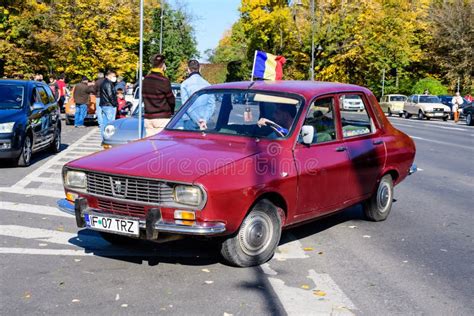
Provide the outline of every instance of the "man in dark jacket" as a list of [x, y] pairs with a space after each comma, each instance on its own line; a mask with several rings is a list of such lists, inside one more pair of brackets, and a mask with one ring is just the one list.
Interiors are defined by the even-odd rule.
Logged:
[[115, 120], [117, 107], [118, 103], [114, 85], [117, 80], [116, 72], [109, 70], [106, 75], [106, 77], [102, 83], [100, 87], [100, 105], [102, 113], [102, 125], [101, 129], [102, 135], [105, 128], [111, 121]]
[[164, 128], [169, 121], [170, 117], [174, 114], [175, 102], [175, 98], [171, 88], [171, 84], [168, 78], [164, 74], [166, 68], [164, 55], [156, 54], [150, 59], [152, 66], [151, 72], [144, 78], [142, 85], [142, 95], [145, 106], [144, 124], [147, 137], [158, 133]]
[[102, 130], [102, 118], [103, 116], [100, 105], [100, 87], [102, 83], [104, 80], [104, 73], [100, 72], [97, 74], [97, 78], [94, 84], [94, 94], [96, 98], [96, 115], [98, 124], [100, 129]]
[[84, 127], [84, 120], [87, 114], [88, 106], [90, 98], [90, 94], [94, 92], [94, 87], [88, 84], [88, 78], [84, 76], [81, 82], [74, 87], [74, 91], [73, 96], [76, 104], [75, 111], [75, 120], [74, 124], [76, 128], [79, 127]]

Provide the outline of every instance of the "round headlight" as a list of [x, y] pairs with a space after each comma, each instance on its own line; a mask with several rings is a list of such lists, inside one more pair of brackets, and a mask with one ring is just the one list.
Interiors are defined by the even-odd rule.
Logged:
[[176, 202], [194, 206], [197, 206], [201, 204], [202, 200], [202, 193], [200, 188], [191, 186], [179, 185], [174, 188], [174, 197]]
[[84, 172], [76, 171], [67, 171], [66, 175], [65, 176], [65, 185], [68, 187], [74, 188], [85, 189], [87, 181], [86, 180], [86, 175]]
[[113, 136], [115, 132], [115, 127], [112, 125], [107, 125], [104, 130], [104, 138], [107, 139]]

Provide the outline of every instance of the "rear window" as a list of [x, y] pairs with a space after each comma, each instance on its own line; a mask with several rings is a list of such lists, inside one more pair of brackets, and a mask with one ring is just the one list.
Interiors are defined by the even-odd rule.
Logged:
[[404, 96], [391, 96], [390, 99], [390, 101], [395, 102], [402, 102], [406, 101], [407, 98]]
[[8, 85], [4, 84], [0, 86], [0, 109], [22, 108], [24, 100], [25, 90], [24, 86], [20, 85]]

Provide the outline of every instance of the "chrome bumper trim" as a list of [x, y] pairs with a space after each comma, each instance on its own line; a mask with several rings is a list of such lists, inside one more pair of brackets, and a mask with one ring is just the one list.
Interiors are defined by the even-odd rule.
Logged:
[[[205, 225], [193, 225], [191, 226], [178, 224], [173, 222], [161, 220], [154, 225], [154, 227], [157, 231], [162, 232], [178, 234], [197, 235], [203, 236], [220, 234], [226, 231], [225, 223], [220, 222], [206, 222]], [[57, 201], [57, 206], [59, 210], [68, 214], [75, 216], [75, 210], [74, 203], [70, 202], [65, 199], [61, 199]], [[126, 219], [130, 217], [101, 212], [100, 210], [92, 209], [88, 209], [86, 212], [90, 214], [96, 214], [109, 216]], [[146, 221], [139, 219], [139, 225], [141, 229], [146, 229]]]
[[408, 172], [408, 175], [410, 175], [414, 174], [417, 170], [417, 166], [416, 164], [412, 164]]

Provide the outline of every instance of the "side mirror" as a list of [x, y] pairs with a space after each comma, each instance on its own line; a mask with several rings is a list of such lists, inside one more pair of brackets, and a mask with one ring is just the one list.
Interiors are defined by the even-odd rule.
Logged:
[[313, 142], [314, 132], [314, 127], [311, 125], [304, 125], [302, 128], [301, 132], [301, 136], [304, 144], [309, 145]]
[[34, 111], [38, 110], [42, 110], [44, 107], [42, 103], [36, 102], [34, 104], [33, 102], [32, 110]]

